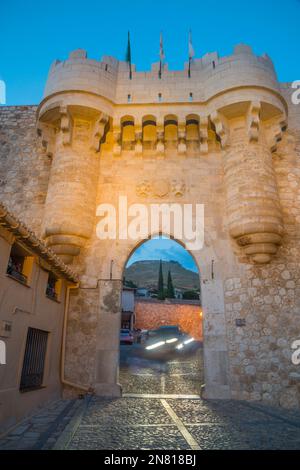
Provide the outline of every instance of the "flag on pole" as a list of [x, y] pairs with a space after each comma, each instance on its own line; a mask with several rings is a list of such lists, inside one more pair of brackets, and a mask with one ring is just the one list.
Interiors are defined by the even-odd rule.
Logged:
[[192, 42], [192, 33], [190, 29], [189, 34], [188, 50], [189, 58], [189, 64], [188, 73], [189, 79], [191, 76], [191, 65], [193, 58], [195, 54]]
[[126, 56], [126, 62], [128, 63], [129, 67], [129, 75], [130, 81], [132, 78], [132, 70], [131, 53], [130, 35], [130, 33], [128, 30], [128, 40]]
[[165, 58], [164, 50], [163, 45], [163, 37], [161, 32], [160, 35], [160, 59], [159, 76], [160, 80], [162, 75], [162, 70], [163, 62]]

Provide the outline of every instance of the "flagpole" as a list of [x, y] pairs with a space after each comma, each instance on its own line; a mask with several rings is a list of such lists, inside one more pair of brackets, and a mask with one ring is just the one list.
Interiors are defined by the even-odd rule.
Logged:
[[132, 71], [131, 54], [131, 48], [130, 37], [130, 33], [128, 30], [128, 42], [127, 46], [126, 61], [128, 62], [129, 66], [129, 79], [132, 80]]
[[189, 58], [188, 73], [188, 78], [191, 78], [191, 65], [193, 58], [195, 54], [193, 47], [192, 40], [192, 34], [191, 30], [189, 30], [189, 34], [188, 49]]
[[128, 30], [128, 35], [129, 51], [129, 58], [130, 56], [129, 65], [129, 77], [131, 81], [132, 79], [132, 71], [131, 54], [131, 48], [130, 37], [130, 33]]
[[163, 40], [162, 31], [160, 34], [160, 62], [159, 73], [158, 75], [160, 80], [162, 77], [162, 73], [163, 65], [164, 55], [163, 44]]

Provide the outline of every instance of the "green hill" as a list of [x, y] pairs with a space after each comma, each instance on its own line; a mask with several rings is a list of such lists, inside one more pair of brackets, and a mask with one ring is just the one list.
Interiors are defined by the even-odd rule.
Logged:
[[[127, 267], [124, 274], [126, 281], [131, 281], [139, 287], [157, 288], [158, 280], [159, 265], [160, 261], [158, 260], [147, 260], [143, 261], [138, 261]], [[163, 272], [165, 287], [167, 282], [168, 271], [171, 271], [172, 278], [174, 287], [183, 290], [200, 290], [199, 274], [185, 268], [179, 263], [175, 261], [162, 261], [163, 268]]]

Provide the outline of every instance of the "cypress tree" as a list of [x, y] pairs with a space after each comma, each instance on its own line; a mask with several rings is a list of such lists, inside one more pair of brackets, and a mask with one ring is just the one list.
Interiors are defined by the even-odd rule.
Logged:
[[168, 274], [167, 291], [167, 297], [173, 299], [175, 298], [175, 294], [172, 279], [171, 272], [169, 269]]
[[163, 300], [165, 299], [164, 290], [163, 274], [162, 265], [162, 261], [160, 260], [159, 272], [158, 283], [158, 298], [159, 300]]

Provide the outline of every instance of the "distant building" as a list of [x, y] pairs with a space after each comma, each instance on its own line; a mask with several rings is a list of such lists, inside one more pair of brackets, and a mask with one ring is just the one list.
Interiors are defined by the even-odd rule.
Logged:
[[177, 299], [183, 299], [183, 291], [181, 289], [175, 288], [174, 287], [174, 292], [176, 300]]
[[150, 296], [150, 292], [148, 288], [137, 288], [136, 291], [136, 297], [145, 297], [149, 298]]
[[121, 324], [121, 328], [127, 329], [127, 328], [131, 330], [134, 328], [134, 318], [135, 296], [135, 289], [126, 287], [124, 287], [122, 291], [121, 302], [122, 311]]
[[158, 293], [157, 289], [151, 288], [149, 290], [149, 297], [152, 298], [157, 298], [158, 294]]

